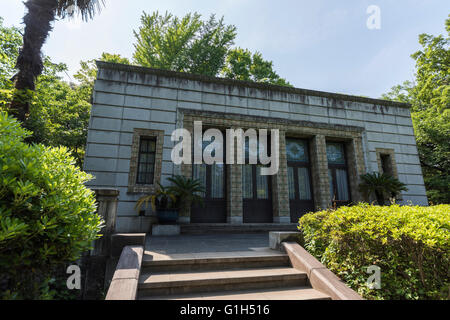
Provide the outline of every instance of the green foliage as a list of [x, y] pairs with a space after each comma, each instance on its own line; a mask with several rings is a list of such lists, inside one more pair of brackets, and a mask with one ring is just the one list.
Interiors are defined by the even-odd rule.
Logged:
[[379, 205], [385, 205], [386, 199], [387, 198], [395, 199], [400, 193], [402, 191], [409, 191], [405, 184], [401, 182], [396, 178], [386, 174], [375, 173], [369, 173], [361, 176], [361, 183], [359, 188], [368, 199], [373, 195], [375, 195]]
[[[360, 204], [352, 207], [341, 207], [335, 211], [331, 210], [307, 214], [300, 219], [299, 229], [302, 233], [305, 248], [335, 273], [352, 288], [367, 299], [450, 299], [449, 261], [450, 247], [450, 205], [441, 205], [432, 207], [404, 206], [395, 205], [383, 207]], [[369, 289], [366, 283], [369, 276], [366, 269], [373, 264], [381, 268], [381, 290]]]
[[433, 203], [450, 203], [450, 52], [449, 48], [450, 40], [450, 18], [446, 20], [447, 37], [423, 34], [418, 37], [422, 48], [411, 56], [416, 62], [415, 82], [406, 82], [402, 85], [395, 86], [389, 93], [383, 96], [383, 98], [397, 101], [410, 103], [412, 107], [411, 113], [416, 136], [419, 153], [429, 200]]
[[20, 126], [19, 122], [8, 116], [5, 112], [0, 112], [0, 275], [7, 278], [9, 291], [1, 292], [2, 298], [34, 299], [50, 298], [42, 294], [52, 277], [51, 273], [57, 266], [77, 260], [83, 252], [90, 248], [92, 241], [96, 239], [102, 225], [102, 220], [96, 213], [95, 195], [83, 185], [92, 178], [74, 166], [74, 160], [68, 153], [66, 148], [51, 148], [40, 145], [30, 145], [22, 141], [32, 134]]
[[[94, 60], [81, 62], [81, 69], [75, 76], [79, 84], [68, 83], [62, 79], [62, 74], [67, 73], [67, 67], [64, 63], [54, 64], [49, 57], [43, 56], [43, 73], [37, 79], [35, 92], [15, 91], [10, 80], [15, 74], [15, 63], [23, 40], [19, 29], [14, 27], [8, 28], [2, 26], [2, 19], [0, 18], [0, 111], [7, 111], [14, 96], [19, 97], [15, 100], [30, 101], [30, 114], [24, 126], [33, 132], [32, 136], [27, 138], [27, 142], [39, 143], [49, 146], [66, 146], [75, 158], [78, 166], [82, 167], [86, 142], [91, 106], [90, 102], [97, 71]], [[130, 64], [127, 59], [115, 54], [103, 53], [100, 60], [105, 61]]]
[[240, 48], [236, 48], [229, 51], [226, 59], [226, 63], [222, 71], [222, 75], [227, 78], [250, 81], [269, 83], [285, 86], [292, 86], [284, 79], [279, 76], [273, 69], [273, 62], [264, 60], [261, 53], [257, 52], [253, 54], [248, 50]]
[[81, 167], [84, 156], [84, 150], [86, 142], [91, 105], [89, 103], [91, 92], [80, 86], [71, 85], [61, 79], [60, 73], [67, 71], [67, 66], [64, 64], [54, 64], [47, 58], [44, 62], [45, 67], [43, 75], [38, 78], [35, 95], [30, 110], [30, 115], [26, 123], [26, 127], [34, 132], [28, 142], [40, 143], [49, 146], [64, 146], [68, 148], [77, 161], [77, 165]]
[[[89, 91], [88, 95], [91, 96], [93, 87], [94, 86], [94, 82], [97, 77], [97, 68], [95, 60], [81, 61], [80, 64], [81, 68], [73, 77], [78, 80], [80, 84], [83, 88], [87, 88]], [[121, 64], [131, 64], [128, 59], [118, 54], [112, 54], [104, 52], [98, 60], [106, 62], [109, 62]]]
[[150, 201], [152, 209], [154, 211], [160, 209], [169, 209], [176, 208], [177, 198], [173, 191], [168, 187], [163, 186], [158, 182], [159, 188], [152, 194], [147, 195], [140, 198], [137, 202], [135, 206], [136, 211], [139, 212], [143, 206], [147, 208]]
[[207, 21], [201, 20], [201, 15], [197, 13], [190, 13], [180, 18], [166, 12], [164, 16], [155, 11], [151, 16], [144, 12], [141, 18], [141, 27], [134, 34], [136, 38], [134, 60], [136, 64], [148, 67], [212, 76], [221, 76], [233, 79], [261, 82], [290, 86], [287, 81], [279, 77], [273, 69], [273, 62], [264, 60], [259, 52], [253, 54], [248, 50], [237, 48], [232, 48], [236, 34], [236, 27], [232, 25], [225, 25], [223, 17], [218, 21], [213, 14]]
[[172, 183], [172, 184], [169, 188], [172, 193], [176, 196], [176, 204], [177, 208], [184, 210], [188, 210], [192, 204], [203, 204], [203, 197], [200, 195], [205, 192], [205, 188], [202, 185], [201, 181], [196, 179], [192, 179], [182, 175], [176, 175], [176, 176], [168, 178], [168, 181]]
[[22, 43], [22, 37], [18, 28], [14, 27], [7, 27], [3, 26], [3, 19], [4, 18], [0, 17], [0, 88], [5, 89], [12, 89], [13, 87], [11, 80], [15, 67], [15, 62], [19, 53], [19, 49]]
[[156, 12], [151, 15], [144, 12], [141, 18], [141, 26], [138, 31], [134, 33], [136, 39], [134, 60], [137, 64], [148, 67], [201, 74], [213, 76], [217, 74], [224, 64], [226, 55], [236, 36], [235, 27], [230, 25], [226, 26], [221, 18], [218, 22], [213, 14], [207, 21], [201, 21], [201, 15], [197, 13], [189, 13], [181, 19], [167, 12], [163, 16]]

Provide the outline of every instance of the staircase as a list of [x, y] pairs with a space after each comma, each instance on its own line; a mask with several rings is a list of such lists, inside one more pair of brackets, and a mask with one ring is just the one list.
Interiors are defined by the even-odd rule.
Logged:
[[192, 223], [188, 224], [181, 224], [180, 227], [181, 234], [225, 234], [236, 233], [240, 234], [259, 233], [266, 233], [270, 231], [297, 231], [298, 224], [294, 223], [288, 224], [259, 223], [253, 224], [249, 223], [238, 225], [240, 224], [216, 223], [211, 224], [207, 223]]
[[137, 299], [145, 300], [187, 300], [191, 299], [200, 300], [330, 300], [329, 296], [311, 287], [306, 273], [293, 268], [290, 263], [288, 255], [276, 254], [278, 255], [269, 255], [245, 257], [240, 256], [213, 258], [163, 260], [152, 260], [144, 254], [138, 285]]

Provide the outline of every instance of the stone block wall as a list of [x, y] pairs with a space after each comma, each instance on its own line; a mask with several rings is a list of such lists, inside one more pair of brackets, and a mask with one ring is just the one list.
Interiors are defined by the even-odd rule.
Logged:
[[[409, 109], [406, 105], [378, 100], [299, 89], [285, 88], [263, 84], [248, 83], [116, 64], [98, 63], [99, 70], [94, 92], [84, 169], [96, 177], [89, 185], [100, 188], [117, 188], [120, 192], [118, 205], [117, 232], [147, 232], [154, 220], [152, 210], [147, 210], [145, 216], [141, 216], [134, 210], [135, 202], [142, 194], [129, 192], [129, 182], [135, 129], [153, 130], [161, 133], [162, 143], [160, 182], [165, 185], [170, 176], [189, 169], [174, 167], [171, 161], [171, 151], [174, 144], [170, 138], [173, 130], [185, 126], [186, 116], [190, 111], [192, 117], [200, 118], [209, 112], [209, 118], [221, 120], [215, 124], [230, 127], [230, 117], [235, 117], [235, 125], [243, 127], [277, 127], [288, 136], [306, 137], [310, 142], [315, 203], [317, 208], [326, 208], [330, 202], [325, 144], [328, 139], [339, 139], [346, 142], [348, 154], [352, 160], [348, 167], [355, 181], [350, 181], [353, 200], [359, 197], [354, 187], [359, 183], [356, 173], [379, 172], [379, 149], [393, 150], [398, 178], [408, 185], [409, 191], [402, 194], [403, 203], [428, 205]], [[274, 178], [274, 216], [287, 217], [286, 200], [288, 196], [284, 160], [280, 165], [281, 175]], [[242, 206], [239, 196], [240, 169], [236, 166], [229, 169], [230, 197], [229, 221], [239, 221], [240, 217], [235, 214]], [[286, 156], [281, 149], [281, 158]]]

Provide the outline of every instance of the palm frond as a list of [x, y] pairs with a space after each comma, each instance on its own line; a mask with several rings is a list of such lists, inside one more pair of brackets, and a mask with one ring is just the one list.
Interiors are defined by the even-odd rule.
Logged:
[[86, 21], [93, 18], [94, 15], [100, 12], [105, 3], [105, 0], [57, 0], [58, 3], [56, 12], [59, 17], [63, 18], [68, 17], [72, 17], [76, 14], [81, 15], [82, 19]]

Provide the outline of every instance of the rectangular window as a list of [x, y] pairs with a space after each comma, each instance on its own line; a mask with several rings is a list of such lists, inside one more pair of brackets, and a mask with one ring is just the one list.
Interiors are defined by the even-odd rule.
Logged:
[[155, 161], [156, 147], [156, 138], [141, 137], [140, 141], [139, 150], [138, 164], [137, 177], [136, 183], [143, 185], [150, 185], [154, 184]]
[[381, 162], [382, 173], [388, 175], [393, 176], [392, 164], [391, 157], [389, 154], [380, 154], [380, 158]]

